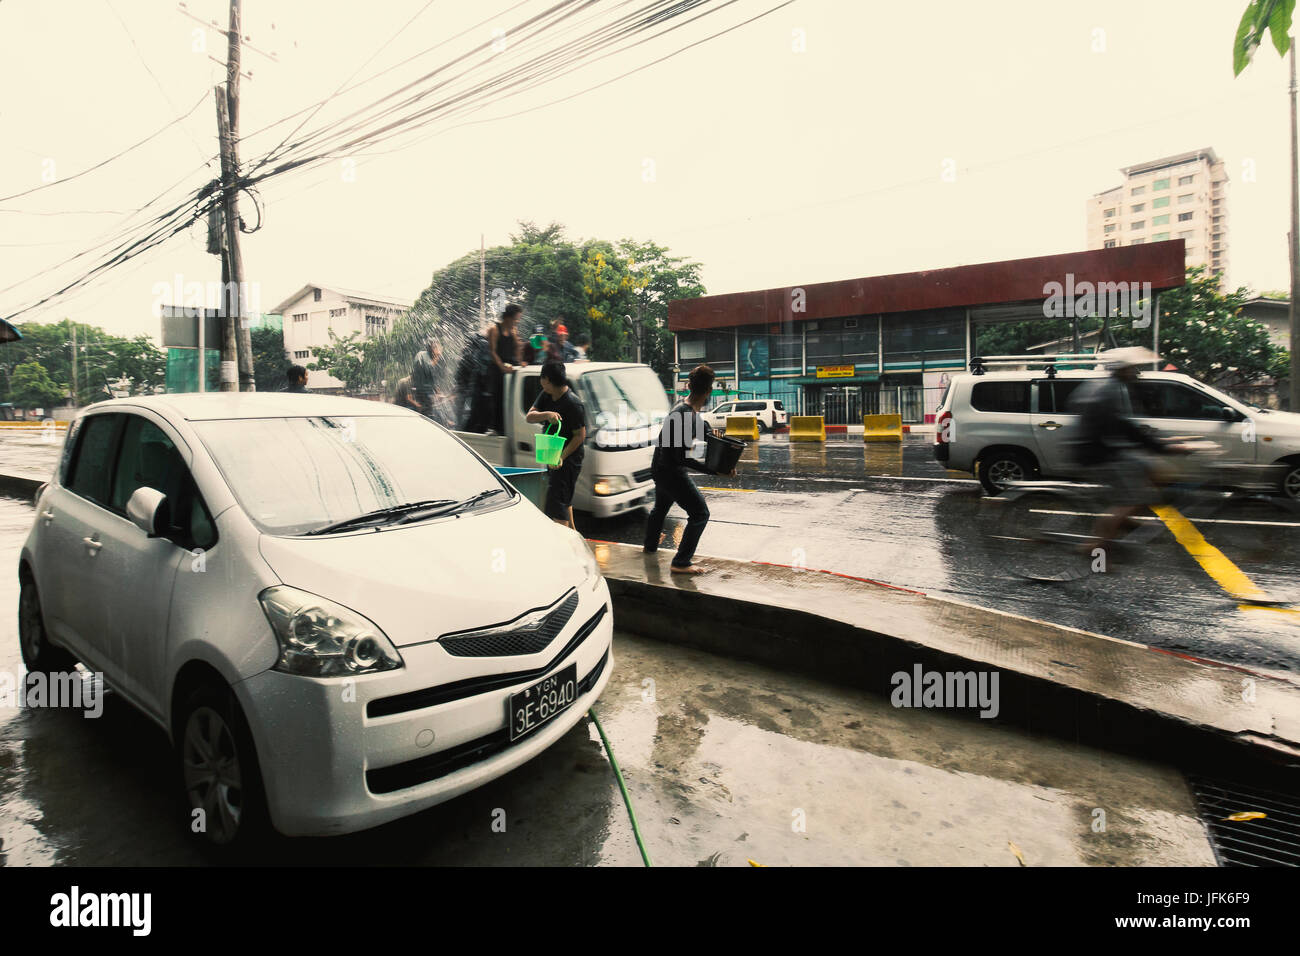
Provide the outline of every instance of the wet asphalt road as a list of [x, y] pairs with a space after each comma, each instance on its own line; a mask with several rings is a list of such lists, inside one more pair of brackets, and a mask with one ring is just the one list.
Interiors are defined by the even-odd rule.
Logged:
[[[1012, 843], [1030, 865], [1213, 865], [1213, 857], [1183, 776], [1165, 767], [943, 711], [896, 709], [883, 698], [620, 633], [615, 637], [615, 673], [596, 707], [627, 781], [646, 845], [655, 865], [696, 866], [801, 865], [1019, 865]], [[178, 784], [167, 739], [156, 726], [110, 693], [98, 719], [73, 711], [0, 707], [0, 865], [192, 865], [209, 861], [185, 836]], [[332, 839], [271, 839], [243, 862], [268, 865], [643, 865], [621, 796], [596, 730], [585, 718], [549, 750], [506, 776], [441, 806], [370, 831]], [[18, 676], [15, 574], [0, 576], [0, 672]], [[29, 504], [0, 497], [0, 567], [12, 569], [32, 515]], [[1098, 808], [1106, 813], [1106, 830], [1094, 829]]]
[[[1110, 573], [1063, 584], [1036, 583], [1009, 572], [1004, 549], [986, 535], [990, 503], [971, 476], [946, 470], [933, 459], [930, 436], [910, 436], [901, 446], [830, 440], [824, 445], [791, 443], [768, 437], [747, 449], [734, 479], [695, 475], [713, 513], [698, 554], [794, 565], [858, 576], [1097, 633], [1300, 679], [1300, 613], [1281, 609], [1242, 609], [1162, 526], [1149, 546], [1116, 556]], [[1236, 501], [1196, 527], [1249, 579], [1272, 596], [1300, 602], [1300, 518], [1267, 502]], [[640, 544], [645, 520], [638, 514], [609, 520], [578, 519], [587, 537]], [[665, 526], [664, 548], [679, 539], [686, 516], [674, 507]]]

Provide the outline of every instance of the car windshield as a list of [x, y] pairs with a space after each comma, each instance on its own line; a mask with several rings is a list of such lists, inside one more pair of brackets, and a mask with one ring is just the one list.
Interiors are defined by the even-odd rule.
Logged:
[[267, 534], [298, 535], [373, 512], [421, 502], [465, 502], [491, 490], [505, 489], [508, 494], [486, 495], [468, 507], [490, 507], [511, 501], [507, 484], [454, 437], [423, 417], [386, 415], [349, 417], [297, 417], [206, 421], [194, 425], [245, 513]]
[[[670, 410], [665, 389], [656, 374], [648, 367], [635, 366], [585, 373], [578, 379], [589, 410], [589, 427], [595, 426], [605, 444], [616, 444], [615, 436], [630, 429], [646, 431], [648, 426], [661, 424]], [[652, 434], [643, 439], [628, 435], [629, 440], [651, 440]]]

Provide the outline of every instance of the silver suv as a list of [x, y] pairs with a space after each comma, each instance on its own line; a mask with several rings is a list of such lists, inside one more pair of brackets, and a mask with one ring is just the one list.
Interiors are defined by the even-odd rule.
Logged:
[[[1071, 477], [1068, 446], [1078, 416], [1069, 412], [1069, 399], [1080, 383], [1109, 373], [1099, 370], [1057, 370], [1048, 359], [1036, 368], [983, 371], [979, 362], [973, 372], [954, 375], [938, 411], [934, 456], [949, 469], [973, 473], [989, 495], [995, 495], [1010, 481]], [[1129, 389], [1132, 416], [1143, 426], [1164, 437], [1194, 435], [1220, 444], [1227, 462], [1279, 466], [1279, 492], [1300, 500], [1300, 414], [1263, 409], [1243, 403], [1182, 373], [1146, 371]], [[996, 356], [983, 363], [996, 364]]]

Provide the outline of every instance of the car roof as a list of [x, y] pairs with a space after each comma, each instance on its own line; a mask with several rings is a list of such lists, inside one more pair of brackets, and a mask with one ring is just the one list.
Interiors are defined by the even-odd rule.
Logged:
[[181, 393], [120, 399], [97, 403], [90, 408], [96, 413], [118, 409], [149, 408], [171, 418], [195, 421], [239, 419], [303, 417], [348, 417], [416, 414], [406, 409], [381, 401], [375, 401], [332, 395], [277, 392], [217, 392], [213, 393]]

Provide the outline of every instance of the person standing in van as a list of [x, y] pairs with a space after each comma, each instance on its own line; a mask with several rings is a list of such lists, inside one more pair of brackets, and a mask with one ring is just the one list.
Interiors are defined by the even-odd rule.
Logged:
[[504, 435], [504, 388], [505, 374], [514, 370], [519, 360], [519, 343], [515, 332], [522, 310], [521, 306], [512, 303], [506, 306], [498, 323], [488, 329], [488, 334], [493, 368], [489, 370], [492, 377], [492, 415], [489, 422], [499, 435]]
[[[667, 512], [675, 502], [687, 512], [688, 520], [669, 570], [681, 574], [701, 574], [710, 569], [693, 563], [695, 550], [710, 517], [709, 508], [687, 472], [688, 468], [707, 473], [707, 469], [689, 456], [700, 443], [706, 444], [711, 428], [699, 413], [711, 398], [715, 374], [708, 365], [699, 365], [689, 374], [689, 397], [673, 408], [661, 428], [652, 460], [652, 475], [655, 486], [655, 504], [647, 520], [643, 551], [649, 555], [657, 552]], [[728, 476], [736, 474], [733, 467]]]
[[569, 386], [564, 366], [561, 362], [548, 361], [542, 365], [540, 377], [541, 390], [525, 418], [530, 423], [559, 423], [559, 435], [566, 439], [559, 465], [549, 465], [545, 513], [553, 520], [574, 529], [571, 505], [584, 454], [584, 444], [587, 432], [585, 420], [585, 407]]

